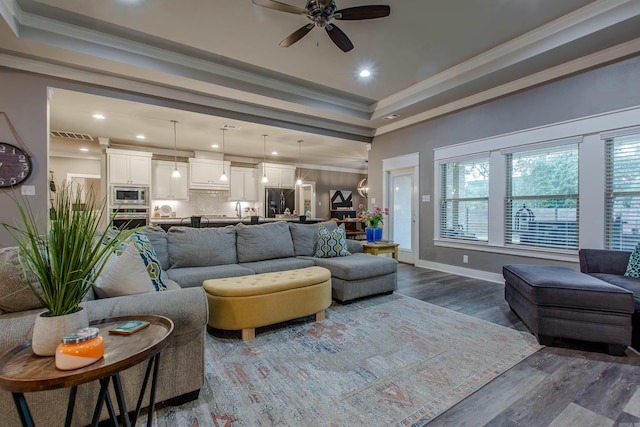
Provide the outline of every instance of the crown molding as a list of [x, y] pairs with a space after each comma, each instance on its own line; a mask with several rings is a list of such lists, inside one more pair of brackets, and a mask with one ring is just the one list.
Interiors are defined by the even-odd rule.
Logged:
[[447, 114], [477, 105], [481, 103], [523, 90], [591, 68], [611, 62], [629, 56], [640, 53], [640, 38], [638, 38], [601, 51], [528, 76], [444, 105], [387, 125], [379, 127], [375, 133], [375, 137]]
[[459, 86], [573, 41], [592, 33], [623, 21], [640, 14], [640, 0], [597, 0], [591, 4], [559, 18], [481, 54], [381, 100], [376, 104], [371, 120], [378, 119], [453, 88]]
[[305, 82], [298, 82], [286, 76], [259, 69], [255, 71], [248, 66], [235, 66], [223, 64], [216, 55], [177, 45], [165, 48], [160, 40], [153, 40], [149, 37], [142, 42], [112, 34], [101, 32], [27, 12], [21, 10], [19, 5], [13, 1], [13, 10], [7, 10], [3, 16], [7, 22], [14, 25], [14, 31], [21, 39], [69, 50], [89, 55], [97, 55], [108, 59], [141, 67], [236, 89], [313, 107], [362, 119], [369, 119], [373, 102], [346, 93], [338, 95], [338, 91]]
[[[263, 124], [361, 142], [371, 142], [373, 129], [328, 119], [312, 112], [302, 113], [242, 102], [213, 95], [214, 91], [207, 91], [162, 85], [152, 81], [134, 80], [126, 76], [122, 77], [95, 71], [48, 63], [42, 61], [0, 53], [0, 63], [4, 67], [87, 84], [93, 87], [80, 87], [73, 90], [82, 90], [100, 95], [106, 92], [125, 92], [159, 100], [156, 104], [190, 110], [203, 113]], [[95, 86], [105, 88], [100, 90]]]

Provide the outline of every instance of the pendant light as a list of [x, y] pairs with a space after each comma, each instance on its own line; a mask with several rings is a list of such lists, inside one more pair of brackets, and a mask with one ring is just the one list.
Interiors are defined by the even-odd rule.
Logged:
[[266, 175], [266, 170], [265, 166], [266, 158], [266, 140], [267, 134], [263, 135], [263, 176], [261, 180], [262, 183], [265, 184], [269, 181]]
[[174, 136], [174, 169], [172, 173], [172, 178], [181, 178], [181, 175], [177, 167], [177, 133], [176, 129], [177, 121], [175, 120], [170, 120], [173, 124]]
[[303, 182], [302, 183], [301, 168], [301, 147], [303, 140], [298, 140], [299, 147], [298, 166], [298, 176], [295, 184], [297, 185], [295, 186], [301, 186]]
[[365, 198], [368, 198], [369, 187], [368, 184], [368, 177], [363, 179], [359, 182], [357, 186], [357, 190], [360, 195]]
[[220, 177], [220, 181], [223, 182], [227, 182], [228, 180], [228, 178], [225, 172], [224, 161], [224, 157], [225, 137], [225, 132], [226, 130], [223, 126], [222, 131], [222, 141], [223, 167], [223, 171], [221, 176]]

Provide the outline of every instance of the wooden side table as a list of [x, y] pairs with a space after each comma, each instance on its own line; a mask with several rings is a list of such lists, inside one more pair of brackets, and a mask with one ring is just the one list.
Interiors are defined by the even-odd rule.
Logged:
[[[109, 318], [91, 322], [91, 326], [98, 327], [105, 342], [105, 350], [104, 357], [93, 364], [76, 370], [62, 371], [55, 368], [55, 357], [39, 357], [32, 353], [30, 340], [17, 346], [0, 356], [0, 388], [11, 392], [23, 426], [34, 426], [33, 421], [23, 393], [70, 387], [65, 426], [70, 426], [74, 409], [77, 386], [98, 379], [101, 385], [93, 415], [91, 426], [97, 425], [105, 402], [112, 422], [120, 426], [108, 390], [109, 382], [112, 381], [121, 417], [125, 426], [134, 426], [140, 412], [149, 377], [153, 368], [147, 425], [151, 426], [154, 409], [160, 353], [168, 343], [167, 339], [173, 331], [174, 326], [172, 321], [166, 317], [151, 315], [140, 315]], [[133, 418], [129, 420], [119, 373], [148, 359], [148, 365]], [[143, 320], [151, 322], [149, 326], [131, 335], [112, 335], [107, 332], [116, 326], [130, 320]]]
[[377, 255], [387, 253], [391, 253], [393, 258], [398, 261], [398, 251], [399, 243], [387, 243], [379, 242], [373, 243], [367, 242], [363, 244], [363, 252], [368, 253], [373, 255]]

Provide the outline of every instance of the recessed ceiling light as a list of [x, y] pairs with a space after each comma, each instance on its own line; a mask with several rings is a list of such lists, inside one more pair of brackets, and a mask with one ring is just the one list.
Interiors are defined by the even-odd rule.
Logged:
[[212, 144], [211, 147], [214, 148], [219, 148], [219, 145], [217, 144]]
[[144, 135], [140, 134], [135, 136], [137, 137], [135, 138], [142, 140], [146, 139], [146, 137]]
[[359, 74], [359, 76], [365, 78], [370, 76], [371, 74], [371, 72], [367, 69], [362, 69]]
[[80, 151], [84, 152], [88, 152], [90, 150], [87, 148], [83, 148], [85, 147], [81, 148], [80, 147]]
[[93, 114], [92, 117], [99, 120], [104, 120], [105, 118], [105, 116], [101, 114]]
[[397, 114], [393, 114], [383, 117], [383, 119], [388, 120], [392, 120], [397, 118], [400, 116]]
[[278, 154], [278, 152], [277, 151], [273, 151], [271, 154], [274, 156], [277, 156]]

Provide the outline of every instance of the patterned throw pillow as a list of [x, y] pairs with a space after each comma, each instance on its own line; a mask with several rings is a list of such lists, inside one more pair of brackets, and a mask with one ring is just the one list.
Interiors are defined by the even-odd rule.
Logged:
[[624, 275], [628, 277], [640, 278], [640, 242], [634, 250], [631, 255], [629, 259], [626, 271]]
[[136, 232], [110, 256], [101, 273], [94, 282], [94, 289], [98, 297], [103, 298], [166, 290], [166, 274], [162, 269], [155, 251], [148, 238], [143, 234]]
[[342, 224], [333, 230], [329, 231], [325, 226], [321, 226], [318, 232], [318, 238], [316, 248], [315, 257], [321, 258], [340, 257], [350, 255], [350, 254], [347, 250], [347, 244], [345, 234], [344, 224]]

